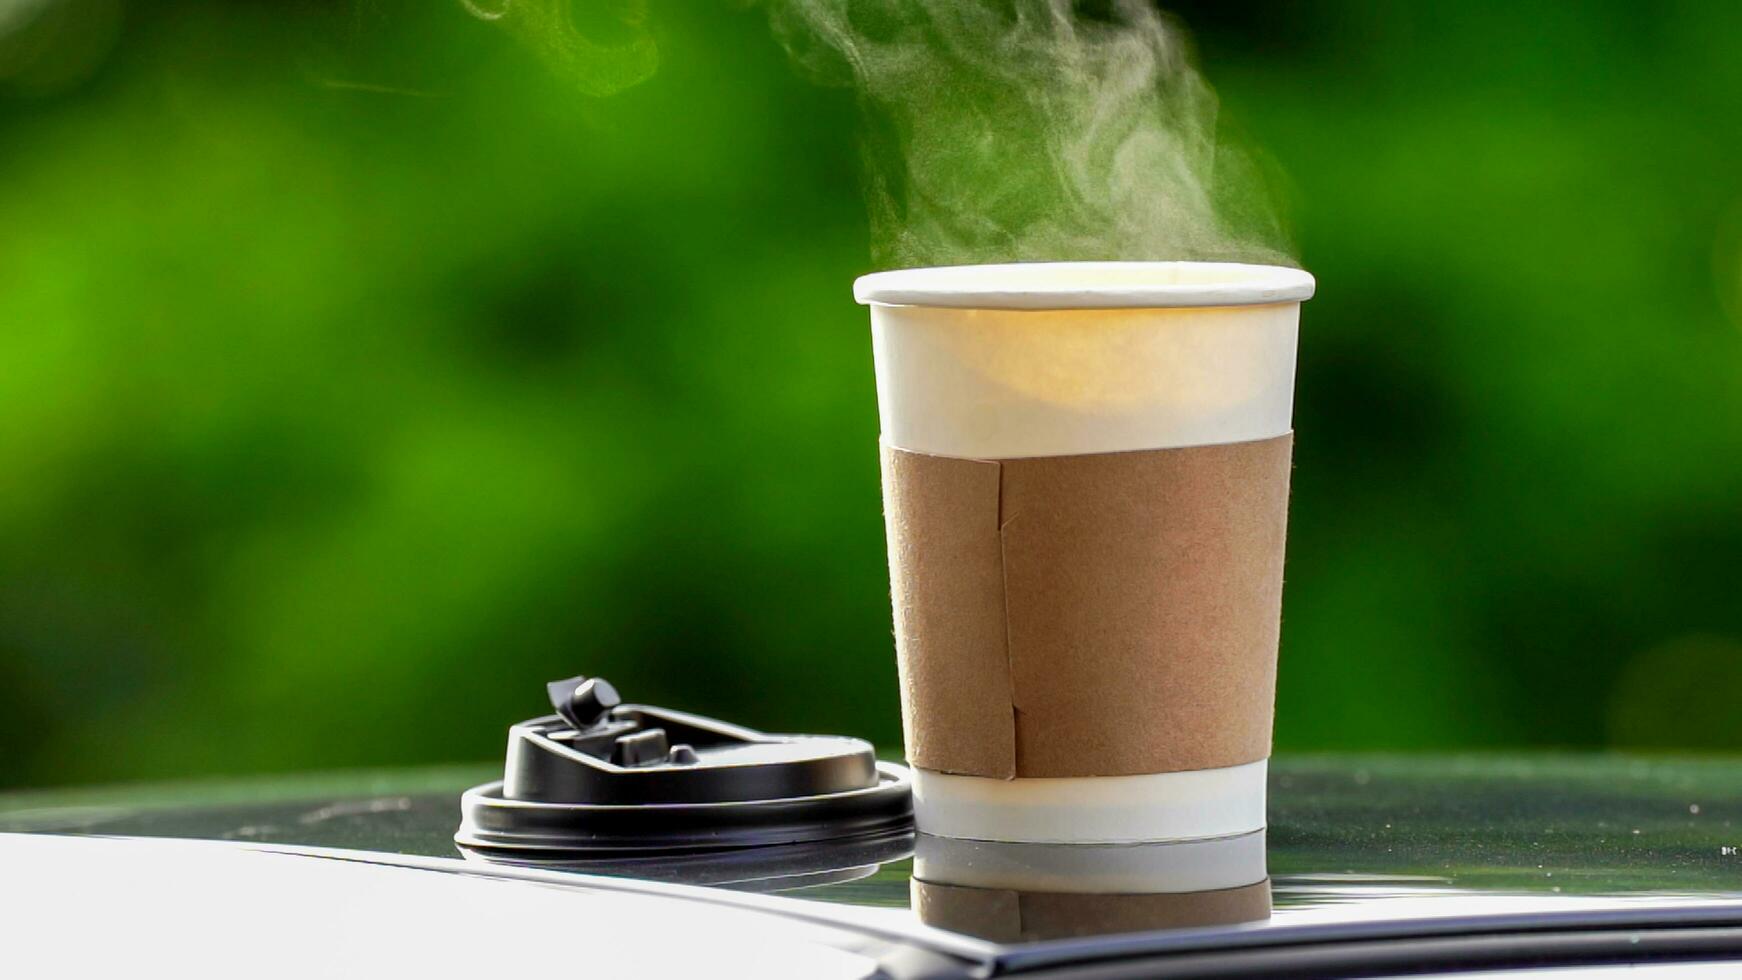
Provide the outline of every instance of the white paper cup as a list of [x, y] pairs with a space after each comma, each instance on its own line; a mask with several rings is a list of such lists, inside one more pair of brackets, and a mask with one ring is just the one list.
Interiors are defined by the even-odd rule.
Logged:
[[[1225, 263], [1124, 262], [1011, 264], [902, 270], [868, 275], [855, 282], [855, 298], [870, 307], [882, 437], [894, 449], [937, 456], [998, 460], [1197, 447], [1275, 439], [1291, 432], [1299, 304], [1313, 294], [1314, 278], [1298, 269]], [[916, 814], [921, 830], [949, 837], [1022, 842], [1133, 842], [1211, 838], [1252, 832], [1265, 826], [1264, 760], [1221, 768], [1111, 776], [1002, 779], [915, 769]]]

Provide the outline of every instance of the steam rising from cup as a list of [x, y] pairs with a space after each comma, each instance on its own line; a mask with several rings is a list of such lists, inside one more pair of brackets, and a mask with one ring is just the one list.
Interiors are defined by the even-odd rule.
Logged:
[[[1257, 157], [1231, 140], [1221, 125], [1217, 97], [1194, 65], [1185, 32], [1147, 0], [743, 0], [766, 8], [772, 29], [803, 73], [819, 83], [852, 87], [863, 109], [864, 182], [876, 265], [892, 267], [1048, 260], [1198, 260], [1292, 265], [1290, 245]], [[464, 9], [518, 37], [589, 96], [608, 96], [651, 78], [660, 58], [645, 0], [615, 0], [598, 6], [561, 0], [459, 0]], [[610, 40], [596, 39], [575, 16], [609, 25]]]
[[[458, 0], [462, 8], [480, 20], [497, 24], [532, 49], [551, 69], [567, 78], [586, 96], [606, 97], [641, 83], [654, 74], [660, 61], [657, 45], [647, 25], [646, 0], [611, 0], [607, 2], [564, 0]], [[595, 39], [582, 23], [595, 27], [608, 23], [615, 38], [607, 42]]]
[[1253, 159], [1219, 135], [1217, 98], [1192, 63], [1183, 33], [1145, 0], [767, 0], [773, 27], [797, 63], [816, 81], [854, 86], [866, 115], [866, 180], [876, 262], [884, 267], [1066, 259], [1196, 259], [1288, 264], [1286, 239]]

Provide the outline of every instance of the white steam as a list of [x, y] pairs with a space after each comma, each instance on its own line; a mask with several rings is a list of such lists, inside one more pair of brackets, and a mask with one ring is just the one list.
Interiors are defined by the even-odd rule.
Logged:
[[1135, 0], [767, 0], [774, 29], [800, 66], [822, 81], [854, 85], [866, 112], [867, 182], [876, 258], [882, 266], [1055, 259], [1211, 259], [1286, 262], [1285, 237], [1249, 159], [1218, 137], [1216, 97], [1192, 63], [1181, 33], [1150, 4]]

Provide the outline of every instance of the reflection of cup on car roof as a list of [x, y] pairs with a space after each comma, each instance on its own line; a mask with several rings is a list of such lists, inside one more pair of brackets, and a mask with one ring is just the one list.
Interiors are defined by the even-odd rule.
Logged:
[[995, 941], [1010, 942], [1167, 929], [1239, 924], [1267, 919], [1272, 909], [1265, 855], [1265, 833], [1261, 831], [1229, 838], [1139, 845], [1033, 844], [960, 840], [920, 834], [917, 842], [912, 881], [913, 906], [924, 924]]

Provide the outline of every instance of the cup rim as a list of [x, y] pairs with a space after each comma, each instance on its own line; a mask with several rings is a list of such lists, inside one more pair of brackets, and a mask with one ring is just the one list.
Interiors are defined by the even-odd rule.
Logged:
[[1303, 301], [1313, 296], [1316, 282], [1305, 270], [1283, 266], [1222, 262], [1172, 261], [1111, 261], [1103, 262], [1032, 262], [924, 267], [882, 271], [859, 277], [854, 283], [854, 300], [863, 305], [945, 307], [949, 308], [1027, 310], [1215, 307], [1277, 304]]

